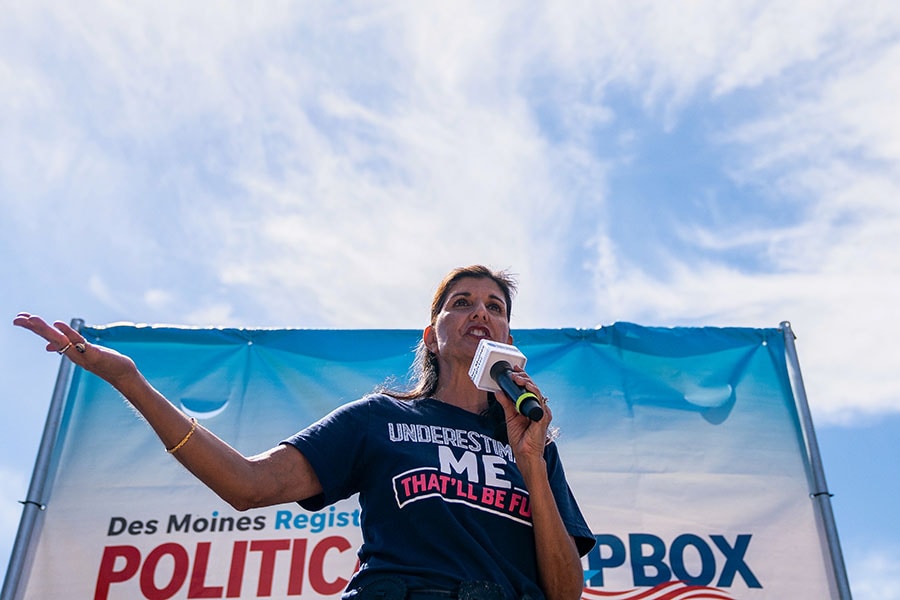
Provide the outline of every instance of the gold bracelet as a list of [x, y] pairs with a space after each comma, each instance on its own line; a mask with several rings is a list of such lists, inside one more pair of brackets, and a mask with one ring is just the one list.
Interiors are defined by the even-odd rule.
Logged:
[[191, 422], [191, 428], [182, 440], [176, 445], [170, 449], [165, 450], [170, 454], [173, 454], [183, 447], [195, 432], [197, 424], [197, 419], [192, 417]]

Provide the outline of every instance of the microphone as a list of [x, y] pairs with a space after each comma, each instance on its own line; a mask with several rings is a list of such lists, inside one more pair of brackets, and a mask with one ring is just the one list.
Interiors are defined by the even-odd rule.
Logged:
[[512, 367], [507, 361], [501, 360], [496, 362], [491, 366], [490, 373], [491, 377], [498, 383], [500, 387], [508, 396], [514, 400], [517, 411], [521, 414], [526, 416], [533, 421], [540, 421], [543, 416], [543, 410], [536, 395], [515, 383], [511, 378], [510, 374], [514, 371]]
[[478, 389], [495, 392], [503, 392], [515, 402], [516, 411], [534, 421], [539, 421], [543, 416], [544, 412], [536, 395], [515, 383], [511, 378], [514, 366], [524, 367], [527, 359], [515, 346], [501, 343], [486, 339], [481, 339], [469, 370], [469, 375]]

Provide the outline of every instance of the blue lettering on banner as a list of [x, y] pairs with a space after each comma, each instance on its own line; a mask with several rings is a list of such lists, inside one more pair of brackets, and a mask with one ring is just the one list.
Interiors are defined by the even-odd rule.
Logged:
[[[647, 533], [633, 533], [628, 536], [627, 544], [617, 536], [610, 534], [596, 534], [597, 544], [588, 555], [588, 570], [585, 574], [589, 587], [604, 587], [604, 570], [623, 567], [630, 556], [630, 568], [634, 586], [650, 587], [674, 580], [690, 585], [708, 586], [716, 579], [715, 587], [731, 587], [737, 575], [750, 588], [763, 588], [745, 559], [752, 535], [739, 533], [733, 545], [722, 535], [709, 535], [715, 549], [702, 536], [689, 533], [678, 535], [667, 548], [666, 542], [658, 536]], [[716, 549], [722, 560], [720, 569], [715, 550]], [[689, 563], [685, 561], [686, 556], [694, 559]]]
[[325, 511], [313, 512], [301, 512], [295, 513], [289, 510], [279, 510], [276, 514], [274, 529], [286, 529], [301, 530], [306, 529], [313, 533], [320, 533], [326, 529], [354, 527], [360, 527], [360, 510], [356, 508], [353, 512], [338, 511], [332, 506]]

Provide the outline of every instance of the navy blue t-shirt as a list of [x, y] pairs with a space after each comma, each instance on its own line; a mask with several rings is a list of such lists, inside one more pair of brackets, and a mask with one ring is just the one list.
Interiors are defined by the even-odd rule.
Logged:
[[[378, 575], [400, 576], [410, 588], [451, 587], [465, 580], [493, 581], [503, 586], [509, 597], [544, 598], [539, 587], [529, 497], [509, 445], [492, 437], [492, 427], [483, 417], [434, 399], [403, 401], [377, 393], [345, 405], [283, 442], [294, 446], [309, 460], [321, 483], [324, 493], [299, 503], [307, 510], [317, 510], [359, 492], [363, 546], [359, 549], [360, 569], [347, 588], [357, 588]], [[595, 541], [568, 486], [555, 443], [549, 443], [545, 451], [549, 480], [564, 523], [583, 556]]]

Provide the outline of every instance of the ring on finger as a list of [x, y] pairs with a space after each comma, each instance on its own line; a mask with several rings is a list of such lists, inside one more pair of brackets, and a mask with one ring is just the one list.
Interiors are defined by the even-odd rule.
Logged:
[[77, 343], [75, 343], [74, 346], [77, 352], [81, 353], [85, 353], [86, 349], [86, 347], [85, 343], [81, 342]]
[[67, 345], [58, 350], [57, 351], [58, 354], [63, 355], [69, 348], [73, 346], [73, 344], [70, 340]]

